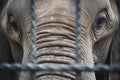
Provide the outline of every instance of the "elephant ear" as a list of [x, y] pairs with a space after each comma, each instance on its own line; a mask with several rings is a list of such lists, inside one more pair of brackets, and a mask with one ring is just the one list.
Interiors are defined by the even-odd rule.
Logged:
[[120, 48], [120, 15], [119, 17], [120, 13], [120, 0], [111, 0], [112, 7], [118, 21], [117, 20], [117, 25], [118, 27], [115, 33], [115, 35], [113, 39], [111, 53], [112, 58], [111, 63], [114, 64], [118, 64], [119, 62]]
[[120, 0], [109, 0], [111, 5], [111, 7], [113, 11], [117, 18], [119, 16], [120, 6]]
[[[116, 16], [117, 19], [118, 17], [117, 25], [118, 23], [117, 27], [118, 25], [117, 31], [116, 29], [115, 35], [113, 39], [112, 46], [111, 44], [110, 57], [110, 62], [111, 66], [113, 64], [119, 64], [119, 60], [120, 56], [119, 58], [120, 54], [120, 15], [119, 17], [120, 13], [120, 0], [111, 0], [111, 4], [113, 5], [111, 5], [114, 12]], [[110, 80], [119, 80], [119, 78], [120, 78], [118, 74], [116, 74], [110, 73], [109, 78], [110, 76]]]
[[116, 0], [116, 3], [120, 14], [120, 0]]
[[120, 18], [119, 20], [120, 16], [119, 18], [120, 10], [120, 3], [119, 5], [120, 0], [109, 0], [110, 2], [110, 4], [115, 16], [117, 25], [116, 24], [117, 30], [115, 30], [115, 34], [111, 45], [110, 56], [109, 60], [110, 58], [109, 63], [116, 64], [114, 63], [118, 63], [118, 59], [119, 55], [118, 57], [120, 46], [119, 47], [120, 39], [120, 35], [119, 37], [120, 33], [120, 23], [119, 22]]
[[3, 2], [4, 1], [0, 0], [0, 14], [3, 8]]
[[8, 0], [0, 0], [0, 15], [5, 5], [7, 4]]

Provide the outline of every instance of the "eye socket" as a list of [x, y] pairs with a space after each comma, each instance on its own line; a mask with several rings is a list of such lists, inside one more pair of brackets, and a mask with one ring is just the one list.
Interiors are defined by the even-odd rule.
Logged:
[[21, 43], [22, 37], [22, 31], [20, 26], [18, 26], [17, 21], [14, 17], [15, 16], [11, 16], [11, 15], [7, 17], [8, 19], [7, 23], [6, 28], [5, 30], [10, 39], [18, 42]]
[[98, 19], [96, 23], [96, 28], [99, 29], [103, 26], [104, 26], [104, 25], [106, 22], [106, 18], [102, 17]]
[[96, 37], [98, 37], [104, 34], [104, 31], [107, 29], [108, 25], [108, 13], [105, 11], [101, 11], [101, 12], [97, 14], [96, 18], [93, 24], [93, 32]]
[[13, 16], [9, 16], [8, 20], [9, 28], [11, 29], [15, 29], [13, 30], [17, 32], [19, 29], [16, 21], [14, 17]]
[[97, 30], [102, 29], [100, 28], [104, 27], [107, 22], [106, 15], [105, 13], [100, 13], [97, 18], [96, 20], [95, 27]]

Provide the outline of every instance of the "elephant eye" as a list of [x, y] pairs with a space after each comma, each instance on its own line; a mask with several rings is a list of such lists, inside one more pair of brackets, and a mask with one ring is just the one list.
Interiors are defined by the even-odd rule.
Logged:
[[16, 21], [13, 16], [9, 16], [9, 21], [8, 19], [9, 27], [9, 28], [14, 29], [16, 31], [18, 31], [18, 26]]
[[106, 18], [102, 17], [98, 19], [96, 23], [96, 28], [99, 29], [103, 26], [104, 26], [104, 25], [106, 22]]
[[[5, 29], [11, 39], [17, 41], [17, 42], [21, 42], [22, 36], [22, 31], [20, 27], [19, 25], [18, 27], [17, 20], [13, 17], [15, 16], [9, 15], [8, 14], [8, 19], [6, 29]], [[13, 37], [14, 35], [14, 39]]]
[[108, 24], [108, 19], [107, 12], [106, 11], [102, 11], [98, 14], [97, 15], [93, 25], [94, 34], [97, 36], [99, 36], [103, 34], [105, 29], [107, 28]]
[[97, 18], [96, 20], [95, 27], [97, 30], [101, 29], [103, 26], [104, 28], [104, 26], [107, 22], [106, 16], [105, 13], [100, 13]]

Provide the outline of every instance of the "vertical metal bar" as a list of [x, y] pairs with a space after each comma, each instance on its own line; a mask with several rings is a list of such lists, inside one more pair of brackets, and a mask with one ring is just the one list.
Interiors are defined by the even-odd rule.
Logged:
[[36, 33], [35, 28], [36, 30], [35, 25], [35, 1], [33, 0], [31, 0], [31, 43], [30, 44], [31, 48], [32, 62], [35, 63], [36, 63], [35, 60], [36, 49], [35, 45], [36, 39]]
[[[35, 22], [35, 0], [31, 0], [31, 40], [30, 45], [31, 49], [32, 63], [36, 65], [35, 56], [36, 52], [36, 48], [35, 44], [36, 40], [36, 33], [35, 29], [36, 31]], [[36, 78], [34, 70], [32, 73], [32, 80], [35, 80]]]
[[[81, 37], [80, 30], [81, 32], [81, 26], [80, 21], [81, 23], [80, 19], [81, 21], [81, 13], [80, 2], [81, 4], [80, 0], [76, 0], [76, 60], [79, 65], [81, 62], [81, 47], [80, 49], [81, 45], [80, 39]], [[81, 80], [81, 73], [79, 72], [77, 72], [77, 77], [76, 75], [77, 80]]]

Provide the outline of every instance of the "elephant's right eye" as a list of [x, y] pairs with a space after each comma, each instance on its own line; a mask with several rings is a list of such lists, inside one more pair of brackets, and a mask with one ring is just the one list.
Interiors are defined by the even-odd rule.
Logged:
[[9, 24], [9, 28], [13, 29], [15, 29], [13, 30], [17, 32], [18, 30], [18, 26], [16, 21], [13, 16], [9, 16], [8, 22]]
[[7, 37], [11, 37], [9, 38], [15, 41], [20, 42], [21, 38], [22, 40], [22, 35], [20, 26], [18, 26], [17, 20], [13, 17], [15, 16], [9, 15], [8, 14], [8, 19], [6, 29], [5, 29], [7, 33], [9, 36]]

